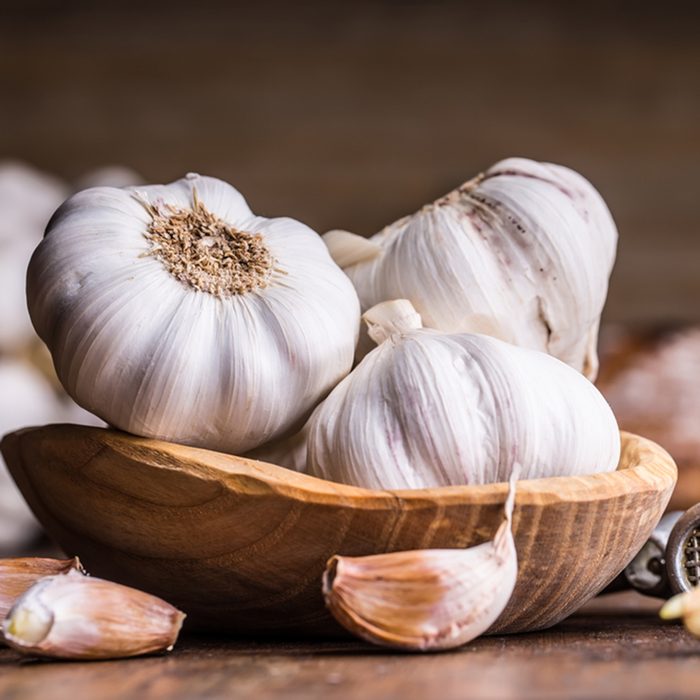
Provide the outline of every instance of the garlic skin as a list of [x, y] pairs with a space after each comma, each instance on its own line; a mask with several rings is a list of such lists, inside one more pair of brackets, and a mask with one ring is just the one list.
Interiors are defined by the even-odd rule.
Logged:
[[522, 464], [522, 479], [578, 475], [615, 470], [620, 457], [620, 437], [614, 415], [598, 390], [582, 375], [550, 355], [511, 345], [487, 336], [471, 334], [450, 334], [420, 327], [420, 317], [406, 299], [379, 304], [364, 315], [371, 338], [380, 343], [330, 394], [309, 419], [307, 471], [315, 476], [352, 485], [377, 489], [409, 489], [507, 481], [516, 462]]
[[0, 621], [5, 618], [17, 599], [27, 590], [38, 581], [47, 576], [66, 574], [70, 571], [82, 572], [81, 564], [77, 558], [63, 560], [48, 558], [32, 558], [0, 559]]
[[598, 367], [596, 348], [599, 324], [615, 257], [617, 230], [608, 208], [594, 187], [576, 172], [562, 166], [511, 157], [494, 165], [489, 170], [434, 202], [386, 227], [367, 241], [346, 232], [332, 231], [324, 237], [330, 251], [355, 284], [364, 311], [379, 302], [401, 298], [409, 299], [421, 315], [426, 326], [451, 333], [460, 332], [483, 333], [517, 345], [550, 353], [593, 379]]
[[468, 549], [440, 549], [399, 552], [361, 557], [333, 557], [328, 563], [323, 579], [323, 591], [326, 604], [338, 622], [350, 631], [368, 641], [384, 646], [415, 651], [434, 651], [458, 647], [483, 634], [499, 617], [511, 597], [517, 578], [517, 556], [512, 531], [512, 516], [518, 468], [510, 478], [510, 488], [505, 507], [505, 520], [499, 528], [493, 540]]
[[91, 577], [73, 571], [66, 574], [43, 578], [26, 591], [15, 603], [2, 625], [3, 632], [7, 645], [26, 655], [68, 659], [115, 659], [171, 650], [177, 640], [185, 615], [161, 599], [138, 590], [107, 581]]
[[59, 379], [76, 402], [110, 424], [130, 433], [239, 454], [299, 429], [319, 400], [350, 370], [359, 326], [359, 302], [351, 283], [332, 260], [319, 236], [302, 223], [288, 218], [268, 219], [253, 215], [239, 191], [219, 180], [192, 174], [169, 185], [125, 188], [95, 187], [72, 196], [55, 214], [29, 266], [27, 285], [29, 310], [36, 330], [51, 351]]

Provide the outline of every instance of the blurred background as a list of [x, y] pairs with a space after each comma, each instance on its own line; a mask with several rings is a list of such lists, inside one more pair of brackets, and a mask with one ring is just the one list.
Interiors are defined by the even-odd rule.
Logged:
[[[46, 356], [33, 338], [23, 308], [23, 270], [52, 210], [72, 191], [88, 185], [170, 181], [190, 170], [217, 176], [236, 185], [260, 214], [295, 216], [320, 231], [337, 226], [368, 235], [449, 190], [503, 157], [516, 155], [565, 164], [583, 173], [601, 191], [619, 224], [620, 244], [605, 320], [603, 382], [623, 424], [665, 440], [679, 460], [700, 465], [700, 336], [692, 327], [700, 318], [700, 203], [697, 172], [700, 161], [700, 3], [621, 2], [351, 2], [240, 3], [209, 0], [160, 2], [0, 1], [0, 402], [0, 433], [27, 423], [64, 419], [92, 421], [59, 395]], [[35, 384], [26, 415], [17, 410], [19, 395], [28, 396], [30, 382]], [[624, 414], [646, 401], [652, 413], [627, 419]], [[23, 385], [18, 377], [28, 368], [35, 374]], [[46, 389], [55, 404], [39, 403]], [[657, 399], [668, 388], [665, 404]]]

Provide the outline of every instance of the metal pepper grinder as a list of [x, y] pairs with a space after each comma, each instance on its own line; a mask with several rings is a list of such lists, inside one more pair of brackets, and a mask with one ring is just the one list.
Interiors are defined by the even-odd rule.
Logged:
[[667, 598], [674, 594], [685, 592], [697, 586], [700, 581], [700, 502], [684, 512], [680, 511], [669, 512], [663, 517], [646, 543], [624, 570], [602, 593], [607, 593], [632, 588], [645, 595]]

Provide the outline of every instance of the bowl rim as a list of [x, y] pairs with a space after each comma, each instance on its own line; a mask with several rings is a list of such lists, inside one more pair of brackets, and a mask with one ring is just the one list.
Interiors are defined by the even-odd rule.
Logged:
[[[503, 504], [509, 485], [504, 482], [486, 484], [398, 490], [375, 490], [333, 482], [262, 461], [166, 441], [135, 436], [115, 429], [67, 424], [51, 424], [16, 431], [3, 437], [1, 445], [5, 454], [20, 448], [25, 438], [80, 439], [96, 443], [96, 451], [108, 448], [144, 465], [187, 473], [191, 476], [224, 482], [227, 487], [239, 493], [260, 494], [261, 485], [289, 498], [311, 503], [349, 507], [378, 508], [399, 502], [405, 508], [438, 503], [445, 506], [494, 503]], [[652, 441], [632, 433], [621, 431], [621, 458], [617, 470], [578, 476], [562, 476], [523, 480], [517, 483], [518, 504], [604, 500], [641, 492], [670, 490], [677, 480], [677, 467], [668, 452]], [[13, 475], [18, 466], [16, 460], [6, 459]], [[150, 455], [153, 459], [147, 461], [144, 455]]]

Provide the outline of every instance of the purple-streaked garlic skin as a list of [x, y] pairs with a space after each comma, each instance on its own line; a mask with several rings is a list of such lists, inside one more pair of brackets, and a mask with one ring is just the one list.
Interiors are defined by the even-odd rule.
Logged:
[[367, 241], [358, 238], [354, 258], [352, 234], [331, 232], [325, 238], [329, 248], [355, 285], [364, 311], [380, 302], [402, 298], [411, 301], [427, 327], [449, 332], [484, 333], [515, 344], [551, 354], [593, 379], [598, 367], [596, 348], [600, 317], [607, 295], [608, 281], [615, 259], [618, 232], [610, 212], [595, 188], [582, 175], [562, 166], [513, 157], [492, 166], [486, 172], [416, 212], [386, 227]]

